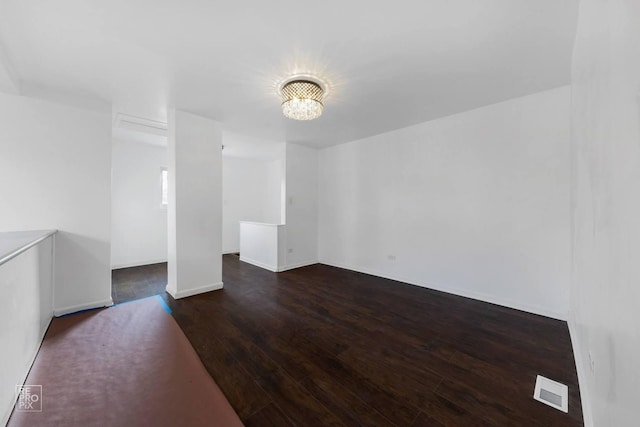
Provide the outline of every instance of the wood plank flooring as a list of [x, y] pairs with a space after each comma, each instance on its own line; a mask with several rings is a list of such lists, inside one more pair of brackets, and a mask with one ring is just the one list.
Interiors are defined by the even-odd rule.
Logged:
[[112, 270], [112, 299], [115, 304], [148, 297], [156, 295], [162, 295], [164, 299], [170, 298], [166, 293], [165, 289], [167, 284], [167, 262], [141, 266], [117, 269]]
[[[224, 289], [176, 301], [169, 299], [173, 314], [213, 377], [245, 424], [249, 426], [575, 426], [583, 425], [576, 371], [566, 323], [493, 305], [324, 265], [316, 265], [276, 274], [239, 261], [236, 256], [223, 256]], [[537, 373], [565, 383], [570, 391], [569, 414], [565, 414], [531, 399]]]

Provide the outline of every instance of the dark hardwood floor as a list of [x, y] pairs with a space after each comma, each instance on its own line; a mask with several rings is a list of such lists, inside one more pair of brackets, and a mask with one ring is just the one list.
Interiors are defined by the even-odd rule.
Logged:
[[[234, 256], [223, 256], [224, 289], [176, 301], [168, 297], [174, 316], [213, 377], [247, 426], [547, 426], [582, 426], [582, 416], [576, 372], [566, 323], [493, 305], [324, 265], [316, 265], [276, 274], [244, 263]], [[533, 400], [532, 394], [537, 373], [569, 385], [569, 415]]]
[[114, 304], [116, 304], [157, 295], [162, 295], [165, 299], [170, 298], [166, 293], [165, 289], [167, 284], [167, 263], [157, 263], [148, 265], [126, 268], [112, 270], [112, 297]]

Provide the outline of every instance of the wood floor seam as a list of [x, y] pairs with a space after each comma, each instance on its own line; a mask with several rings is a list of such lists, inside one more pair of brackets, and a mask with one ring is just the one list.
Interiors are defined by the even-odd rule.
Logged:
[[273, 400], [269, 400], [268, 402], [253, 412], [247, 415], [246, 418], [248, 419], [252, 417], [261, 411], [268, 406], [272, 404], [274, 404]]

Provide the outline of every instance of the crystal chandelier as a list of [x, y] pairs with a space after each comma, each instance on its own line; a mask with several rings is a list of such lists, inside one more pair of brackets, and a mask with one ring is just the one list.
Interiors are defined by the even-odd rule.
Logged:
[[296, 120], [312, 120], [320, 117], [323, 111], [323, 104], [322, 102], [325, 92], [319, 84], [309, 80], [304, 80], [293, 80], [288, 82], [281, 87], [280, 92], [282, 99], [282, 106], [283, 114], [287, 117]]

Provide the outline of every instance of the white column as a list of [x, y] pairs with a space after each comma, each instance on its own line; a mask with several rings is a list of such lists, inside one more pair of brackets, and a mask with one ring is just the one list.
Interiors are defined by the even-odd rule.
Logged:
[[222, 262], [221, 253], [222, 217], [221, 130], [219, 124], [212, 120], [181, 111], [171, 110], [169, 114], [168, 127], [169, 134], [168, 143], [169, 186], [168, 199], [168, 277], [167, 292], [177, 299], [222, 288]]

